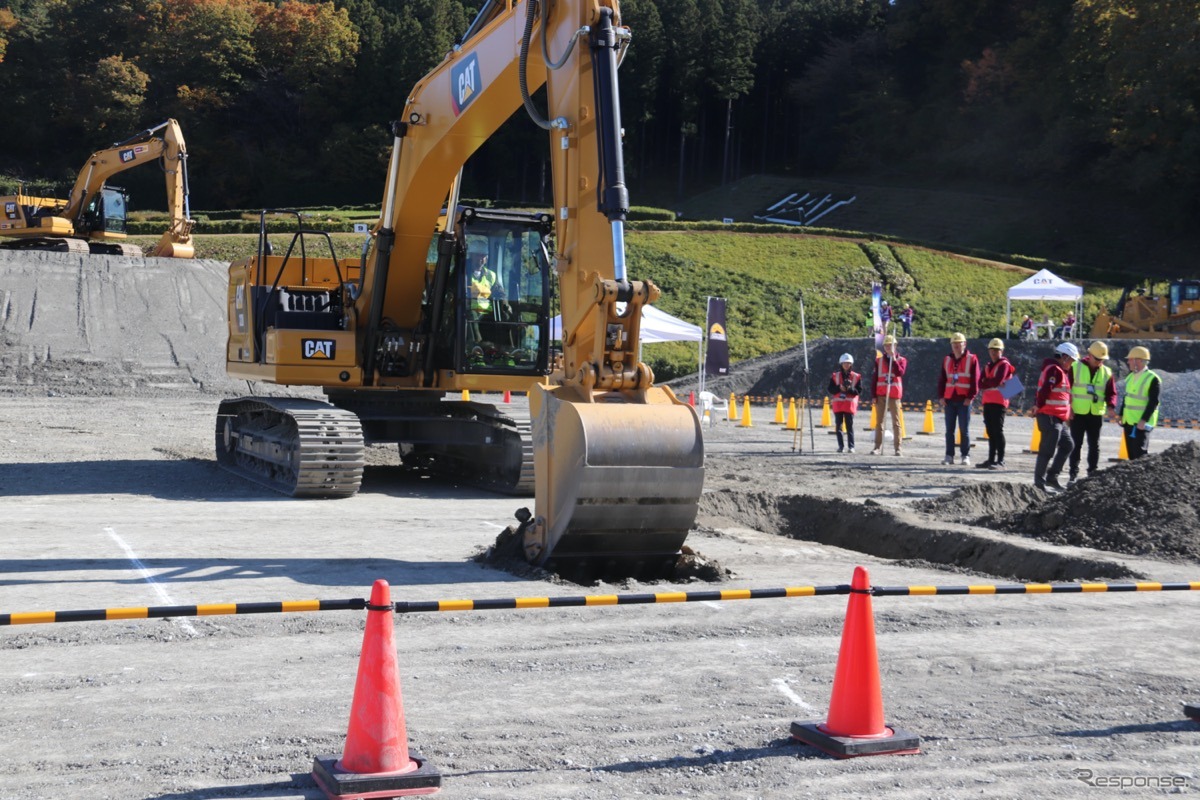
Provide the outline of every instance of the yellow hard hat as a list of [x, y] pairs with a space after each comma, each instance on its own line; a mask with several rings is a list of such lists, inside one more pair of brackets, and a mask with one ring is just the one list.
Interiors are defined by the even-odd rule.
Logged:
[[890, 334], [884, 337], [883, 344], [885, 345], [892, 344], [896, 344], [897, 340], [895, 336]]
[[1109, 351], [1107, 345], [1101, 341], [1095, 341], [1089, 346], [1088, 350], [1089, 354], [1100, 360], [1106, 360], [1109, 356]]
[[960, 332], [955, 332], [950, 338], [950, 343], [966, 343], [967, 340], [965, 335]]
[[1005, 348], [1004, 342], [998, 338], [993, 338], [988, 344], [988, 349], [991, 350], [991, 349], [1004, 350]]
[[1149, 361], [1151, 357], [1148, 349], [1143, 346], [1134, 346], [1129, 352], [1127, 358], [1135, 358]]

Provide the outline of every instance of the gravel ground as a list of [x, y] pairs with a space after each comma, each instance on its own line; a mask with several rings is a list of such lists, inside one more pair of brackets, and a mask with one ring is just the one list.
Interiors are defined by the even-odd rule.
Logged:
[[[728, 570], [719, 584], [700, 579], [581, 587], [537, 574], [517, 575], [474, 559], [512, 520], [517, 500], [423, 479], [398, 468], [391, 449], [373, 449], [361, 493], [341, 501], [304, 501], [274, 496], [220, 471], [212, 456], [212, 420], [221, 392], [245, 389], [223, 377], [220, 266], [44, 260], [0, 263], [5, 362], [0, 388], [0, 612], [365, 597], [373, 579], [387, 577], [398, 601], [845, 584], [856, 564], [867, 566], [875, 585], [961, 585], [1013, 580], [1198, 581], [1196, 557], [1183, 553], [1129, 553], [1046, 540], [975, 524], [980, 516], [1044, 513], [1139, 486], [1168, 499], [1194, 497], [1161, 465], [1195, 450], [1200, 431], [1156, 430], [1151, 460], [1111, 466], [1057, 499], [1030, 495], [1033, 456], [1018, 452], [1032, 433], [1028, 418], [1010, 417], [1010, 470], [1002, 473], [941, 464], [942, 438], [913, 435], [902, 457], [838, 453], [824, 429], [792, 433], [770, 423], [772, 409], [756, 406], [753, 428], [720, 421], [705, 430], [707, 485], [689, 547]], [[445, 797], [552, 799], [854, 797], [1094, 798], [1125, 782], [1127, 796], [1200, 793], [1200, 726], [1182, 717], [1182, 703], [1200, 704], [1195, 628], [1200, 592], [875, 598], [874, 614], [887, 719], [922, 736], [922, 755], [837, 761], [788, 740], [790, 722], [825, 717], [846, 603], [844, 597], [408, 615], [396, 622], [407, 723], [412, 744], [443, 771]], [[308, 775], [314, 756], [341, 752], [362, 636], [361, 613], [329, 612], [0, 627], [0, 798], [15, 800], [73, 797], [172, 800], [321, 797]], [[1132, 504], [1087, 522], [1112, 534], [1145, 512]], [[1105, 428], [1103, 456], [1116, 454], [1117, 428]]]

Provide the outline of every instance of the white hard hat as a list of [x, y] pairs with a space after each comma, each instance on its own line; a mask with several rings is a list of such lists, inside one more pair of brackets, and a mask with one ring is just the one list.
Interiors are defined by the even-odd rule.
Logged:
[[1062, 355], [1066, 355], [1077, 361], [1079, 358], [1079, 352], [1076, 346], [1070, 342], [1064, 342], [1055, 347], [1055, 353]]
[[854, 364], [854, 359], [852, 355], [848, 353], [845, 353], [840, 356], [839, 363], [847, 363]]

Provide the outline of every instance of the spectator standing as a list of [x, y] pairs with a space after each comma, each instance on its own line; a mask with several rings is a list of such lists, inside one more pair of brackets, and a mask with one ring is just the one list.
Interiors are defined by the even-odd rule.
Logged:
[[887, 333], [890, 324], [892, 320], [892, 310], [887, 301], [881, 301], [880, 314], [880, 319], [885, 333]]
[[1089, 346], [1087, 353], [1072, 366], [1072, 413], [1070, 428], [1074, 446], [1069, 462], [1069, 483], [1077, 480], [1085, 437], [1087, 445], [1087, 476], [1092, 476], [1098, 471], [1100, 434], [1107, 411], [1116, 407], [1116, 391], [1115, 380], [1110, 368], [1104, 364], [1109, 355], [1107, 345], [1099, 340]]
[[902, 454], [902, 434], [900, 424], [900, 403], [903, 395], [902, 380], [907, 368], [907, 359], [896, 353], [896, 336], [888, 335], [884, 338], [883, 355], [875, 359], [874, 392], [874, 407], [877, 424], [872, 455], [882, 454], [884, 435], [884, 420], [886, 412], [891, 414], [896, 457]]
[[[846, 443], [851, 454], [855, 452], [854, 417], [858, 407], [859, 397], [861, 393], [861, 375], [853, 370], [854, 359], [848, 352], [840, 357], [838, 370], [833, 373], [828, 388], [828, 393], [831, 397], [830, 406], [835, 416], [835, 428], [839, 453], [843, 452]], [[843, 442], [843, 426], [846, 433], [846, 440]]]
[[1000, 390], [1015, 373], [1015, 368], [1004, 354], [1004, 341], [996, 337], [988, 343], [989, 363], [983, 367], [981, 381], [983, 417], [989, 445], [989, 452], [987, 460], [975, 466], [979, 468], [992, 469], [1003, 469], [1005, 464], [1006, 439], [1004, 433], [1004, 426], [1009, 400]]
[[1038, 383], [1035, 399], [1036, 422], [1042, 440], [1035, 461], [1034, 484], [1036, 488], [1043, 490], [1050, 488], [1060, 491], [1064, 488], [1057, 480], [1061, 470], [1074, 448], [1069, 425], [1071, 414], [1071, 386], [1070, 373], [1073, 364], [1080, 356], [1074, 343], [1065, 342], [1056, 346], [1053, 357], [1045, 359]]
[[906, 303], [903, 310], [900, 313], [900, 319], [902, 326], [902, 335], [907, 338], [912, 336], [912, 324], [914, 316], [914, 311], [910, 304]]
[[1156, 373], [1147, 368], [1150, 357], [1148, 349], [1142, 346], [1134, 346], [1127, 357], [1130, 373], [1125, 379], [1123, 400], [1119, 413], [1123, 429], [1128, 456], [1132, 460], [1147, 455], [1149, 434], [1157, 424], [1161, 379]]
[[969, 426], [971, 405], [979, 390], [980, 370], [978, 358], [967, 350], [967, 341], [964, 333], [955, 333], [950, 337], [951, 353], [943, 359], [942, 368], [938, 378], [937, 393], [943, 400], [945, 423], [945, 445], [946, 453], [943, 464], [954, 464], [955, 432], [957, 426], [960, 432], [959, 445], [961, 455], [960, 464], [970, 465], [969, 451], [970, 447]]

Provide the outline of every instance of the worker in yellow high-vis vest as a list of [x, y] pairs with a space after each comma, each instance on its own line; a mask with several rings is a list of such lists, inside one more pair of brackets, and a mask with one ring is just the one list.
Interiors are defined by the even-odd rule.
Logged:
[[1130, 373], [1125, 379], [1123, 400], [1118, 413], [1122, 424], [1128, 456], [1132, 460], [1146, 455], [1148, 448], [1148, 439], [1152, 430], [1157, 425], [1161, 378], [1147, 367], [1151, 357], [1148, 349], [1142, 346], [1134, 346], [1127, 357]]
[[1070, 426], [1074, 448], [1069, 460], [1069, 483], [1077, 480], [1085, 437], [1087, 446], [1087, 476], [1092, 476], [1097, 472], [1099, 463], [1099, 441], [1104, 419], [1109, 411], [1115, 409], [1117, 400], [1115, 380], [1112, 371], [1105, 363], [1109, 355], [1107, 344], [1101, 341], [1094, 341], [1081, 359], [1073, 364], [1071, 385], [1072, 415]]

